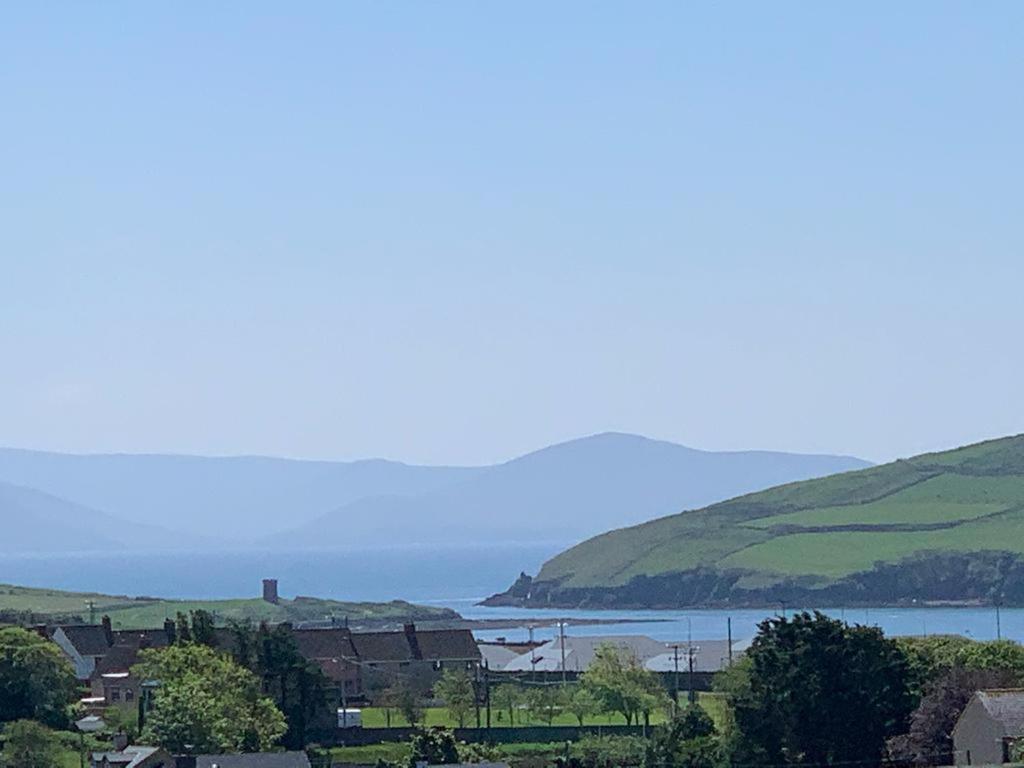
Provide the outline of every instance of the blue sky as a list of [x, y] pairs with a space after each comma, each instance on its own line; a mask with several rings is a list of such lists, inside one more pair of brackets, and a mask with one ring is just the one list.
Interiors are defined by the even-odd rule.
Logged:
[[0, 371], [0, 444], [61, 450], [247, 453], [336, 458], [384, 456], [419, 462], [489, 462], [566, 438], [612, 428], [714, 449], [764, 448], [849, 453], [878, 460], [1024, 430], [1021, 294], [1024, 155], [1024, 3], [887, 3], [74, 3], [9, 3], [0, 10]]

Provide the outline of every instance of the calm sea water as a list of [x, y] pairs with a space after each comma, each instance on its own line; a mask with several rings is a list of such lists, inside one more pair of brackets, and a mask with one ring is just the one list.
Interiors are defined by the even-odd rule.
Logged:
[[[772, 610], [628, 611], [571, 611], [481, 607], [474, 604], [481, 598], [505, 589], [522, 569], [535, 574], [544, 561], [565, 547], [557, 542], [548, 544], [442, 548], [434, 547], [306, 553], [268, 552], [234, 552], [211, 554], [100, 553], [76, 555], [0, 556], [0, 583], [122, 594], [211, 599], [258, 594], [262, 577], [277, 577], [284, 596], [309, 595], [348, 600], [389, 600], [397, 598], [452, 607], [468, 618], [512, 618], [524, 624], [520, 629], [479, 632], [480, 638], [527, 638], [530, 619], [567, 619], [570, 635], [641, 634], [667, 641], [725, 638], [730, 617], [734, 639], [751, 638], [759, 622], [779, 611]], [[997, 616], [992, 608], [835, 609], [825, 612], [853, 623], [876, 625], [893, 635], [960, 634], [980, 639], [997, 637]], [[999, 626], [1002, 637], [1024, 641], [1024, 609], [1002, 609]], [[572, 623], [579, 618], [615, 619], [616, 625], [589, 626]], [[542, 640], [554, 636], [553, 628], [536, 628], [533, 636]]]

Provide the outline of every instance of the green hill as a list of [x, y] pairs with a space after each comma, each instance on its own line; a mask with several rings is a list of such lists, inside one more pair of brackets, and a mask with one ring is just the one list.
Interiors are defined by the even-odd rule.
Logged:
[[0, 584], [0, 622], [23, 623], [48, 622], [52, 623], [84, 621], [104, 615], [109, 615], [115, 628], [148, 628], [161, 626], [166, 618], [175, 618], [177, 613], [201, 609], [212, 613], [218, 622], [233, 620], [283, 622], [315, 621], [333, 617], [337, 619], [372, 626], [400, 623], [407, 620], [424, 621], [447, 621], [459, 618], [458, 614], [449, 609], [416, 605], [403, 601], [380, 603], [346, 602], [307, 597], [280, 600], [276, 605], [257, 598], [214, 600], [167, 600], [158, 598], [119, 596], [22, 587]]
[[1024, 602], [1024, 436], [1014, 436], [819, 479], [789, 484], [594, 537], [547, 561], [535, 579], [522, 578], [509, 592], [491, 599], [491, 603], [575, 606], [675, 606], [793, 602], [894, 604], [915, 601]]

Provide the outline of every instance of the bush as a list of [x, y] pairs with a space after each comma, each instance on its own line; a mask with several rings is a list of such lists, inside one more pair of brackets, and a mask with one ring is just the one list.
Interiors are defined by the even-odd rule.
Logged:
[[4, 730], [5, 742], [3, 754], [3, 765], [12, 768], [58, 768], [60, 757], [60, 746], [56, 735], [49, 729], [39, 723], [29, 720], [18, 720], [8, 724]]

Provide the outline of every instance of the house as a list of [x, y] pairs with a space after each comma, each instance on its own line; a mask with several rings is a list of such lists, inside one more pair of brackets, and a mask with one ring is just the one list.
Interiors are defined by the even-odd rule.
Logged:
[[337, 689], [337, 698], [351, 698], [361, 695], [362, 689], [358, 655], [352, 640], [352, 633], [346, 628], [299, 629], [293, 633], [298, 651], [304, 658], [315, 663]]
[[90, 678], [99, 659], [106, 655], [113, 642], [112, 632], [108, 634], [105, 626], [80, 624], [58, 626], [49, 635], [73, 665], [76, 678], [83, 681]]
[[91, 760], [92, 768], [176, 768], [175, 759], [168, 753], [157, 747], [137, 745], [130, 745], [123, 742], [115, 744], [115, 749], [111, 751], [92, 753]]
[[956, 765], [998, 765], [1011, 761], [1013, 743], [1024, 736], [1024, 689], [978, 690], [972, 697], [957, 721], [952, 733]]
[[92, 699], [103, 699], [107, 705], [131, 704], [137, 701], [140, 691], [140, 682], [131, 674], [131, 668], [139, 662], [139, 646], [132, 644], [119, 644], [109, 649], [108, 653], [100, 659], [89, 679]]
[[174, 623], [168, 620], [162, 629], [146, 630], [113, 630], [109, 616], [103, 616], [101, 624], [60, 625], [49, 631], [49, 636], [72, 663], [77, 678], [82, 681], [89, 681], [93, 677], [97, 664], [117, 645], [135, 645], [139, 647], [163, 647], [173, 642], [175, 633]]
[[466, 629], [436, 630], [418, 630], [413, 623], [405, 624], [402, 632], [353, 632], [351, 638], [364, 679], [378, 669], [382, 676], [393, 677], [395, 673], [434, 675], [445, 669], [461, 669], [470, 671], [480, 666], [482, 656], [471, 631]]
[[186, 764], [179, 760], [178, 768], [312, 768], [305, 752], [294, 751], [292, 752], [207, 755], [201, 755], [193, 758]]

